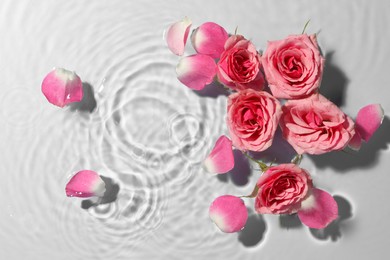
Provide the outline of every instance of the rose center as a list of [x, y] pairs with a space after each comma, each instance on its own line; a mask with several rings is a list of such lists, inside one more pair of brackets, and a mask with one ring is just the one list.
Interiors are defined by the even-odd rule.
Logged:
[[314, 128], [318, 128], [324, 126], [322, 117], [313, 111], [311, 111], [305, 115], [306, 122], [307, 122], [310, 127]]
[[255, 113], [252, 109], [247, 108], [244, 112], [243, 115], [243, 121], [245, 125], [248, 125], [257, 127], [261, 127], [263, 125], [259, 124], [263, 121], [262, 118], [262, 113], [260, 109], [257, 109]]

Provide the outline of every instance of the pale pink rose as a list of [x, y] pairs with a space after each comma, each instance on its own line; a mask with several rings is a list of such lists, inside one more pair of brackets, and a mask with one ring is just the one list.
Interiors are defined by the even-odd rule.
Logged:
[[263, 74], [261, 70], [261, 58], [255, 47], [251, 42], [240, 35], [231, 35], [224, 45], [224, 50], [221, 55], [218, 64], [218, 71], [217, 73], [219, 81], [233, 90], [241, 90], [249, 88], [257, 90], [262, 90], [265, 82]]
[[262, 58], [264, 70], [271, 92], [276, 98], [297, 99], [306, 97], [316, 92], [320, 84], [323, 72], [324, 60], [320, 53], [315, 34], [313, 35], [301, 34], [303, 35], [292, 35], [282, 40], [268, 42], [268, 46]]
[[353, 121], [334, 104], [318, 93], [308, 98], [300, 100], [290, 100], [282, 107], [283, 113], [280, 121], [280, 125], [282, 129], [284, 138], [290, 143], [299, 154], [307, 153], [310, 154], [321, 154], [336, 150], [341, 150], [346, 146], [355, 133], [354, 125]]
[[230, 95], [228, 99], [227, 123], [232, 141], [235, 147], [243, 151], [249, 150], [254, 151], [262, 151], [271, 146], [275, 132], [276, 131], [281, 114], [281, 107], [277, 99], [266, 92], [262, 91], [256, 91], [252, 89], [246, 89]]
[[258, 192], [255, 201], [255, 208], [258, 213], [263, 214], [289, 214], [298, 213], [298, 216], [302, 223], [311, 228], [315, 228], [320, 229], [325, 227], [338, 217], [338, 207], [337, 203], [331, 195], [325, 191], [313, 187], [312, 179], [307, 171], [293, 164], [283, 164], [268, 168], [260, 178], [257, 183]]

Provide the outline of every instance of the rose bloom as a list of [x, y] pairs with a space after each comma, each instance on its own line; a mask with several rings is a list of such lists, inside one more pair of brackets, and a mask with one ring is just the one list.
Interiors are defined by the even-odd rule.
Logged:
[[271, 167], [262, 174], [257, 183], [258, 193], [255, 202], [255, 208], [258, 213], [263, 214], [292, 214], [301, 209], [301, 203], [309, 196], [313, 186], [311, 177], [310, 177], [309, 173], [294, 164], [290, 163], [291, 164], [282, 164], [277, 166]]
[[262, 91], [256, 91], [252, 89], [247, 89], [230, 95], [228, 99], [227, 123], [232, 141], [235, 147], [243, 151], [249, 150], [254, 151], [262, 151], [271, 146], [275, 132], [276, 131], [281, 114], [281, 107], [277, 99], [266, 92]]
[[224, 50], [221, 55], [218, 64], [218, 69], [217, 74], [220, 82], [234, 90], [241, 90], [249, 88], [259, 90], [263, 89], [265, 80], [261, 68], [261, 58], [255, 47], [251, 42], [240, 35], [233, 35], [229, 37], [224, 46]]
[[282, 40], [268, 42], [268, 45], [262, 59], [264, 70], [271, 92], [276, 98], [295, 99], [303, 98], [316, 92], [320, 84], [323, 72], [324, 60], [320, 53], [315, 34], [313, 35], [301, 34], [303, 35], [292, 35]]
[[299, 154], [307, 153], [310, 154], [321, 154], [336, 150], [341, 150], [346, 146], [355, 133], [354, 126], [354, 122], [335, 105], [320, 94], [316, 94], [308, 98], [300, 100], [290, 100], [282, 107], [283, 113], [280, 122], [284, 138], [290, 143]]

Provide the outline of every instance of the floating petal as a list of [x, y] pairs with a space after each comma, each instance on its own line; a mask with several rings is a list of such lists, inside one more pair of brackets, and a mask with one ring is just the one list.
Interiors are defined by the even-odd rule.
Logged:
[[206, 22], [192, 32], [191, 38], [192, 44], [194, 48], [198, 53], [208, 55], [214, 58], [219, 58], [224, 50], [224, 46], [229, 36], [228, 35], [224, 28], [217, 24], [212, 22]]
[[368, 142], [369, 140], [382, 123], [384, 117], [384, 113], [383, 109], [380, 104], [370, 104], [360, 109], [357, 116], [355, 124], [356, 131], [360, 134], [361, 138], [365, 141]]
[[195, 90], [199, 90], [203, 89], [206, 85], [212, 83], [213, 79], [216, 74], [216, 69], [217, 69], [215, 61], [209, 56], [200, 54], [195, 54], [197, 55], [193, 55], [186, 57], [182, 58], [176, 68], [176, 72], [179, 80], [185, 85], [190, 88]]
[[246, 223], [248, 216], [247, 209], [242, 199], [235, 196], [229, 195], [224, 195], [215, 199], [211, 205], [209, 209], [209, 215], [212, 220], [218, 227], [222, 231], [227, 233], [231, 233], [239, 231], [243, 229]]
[[42, 91], [45, 96], [49, 102], [59, 107], [63, 107], [68, 104], [74, 102], [78, 102], [82, 100], [83, 96], [83, 91], [82, 82], [79, 76], [73, 72], [61, 68], [57, 68], [47, 74], [42, 83]]
[[204, 164], [207, 170], [212, 173], [217, 173], [221, 174], [230, 171], [234, 166], [234, 158], [232, 146], [232, 141], [226, 136], [222, 135], [217, 141], [213, 149], [209, 155], [204, 162]]
[[348, 147], [352, 149], [352, 150], [359, 151], [361, 147], [362, 141], [362, 139], [360, 135], [356, 130], [355, 133], [355, 134], [351, 139], [348, 144]]
[[302, 223], [311, 228], [320, 229], [324, 228], [334, 220], [338, 217], [338, 207], [337, 203], [333, 197], [328, 193], [324, 191], [319, 189], [313, 188], [312, 193], [302, 204], [302, 208], [298, 212], [298, 216]]
[[90, 197], [95, 197], [93, 196], [102, 197], [106, 190], [104, 181], [101, 178], [96, 172], [88, 170], [84, 170], [76, 173], [70, 180], [66, 186], [66, 195], [69, 197], [79, 197], [83, 198]]
[[168, 29], [166, 36], [168, 47], [172, 52], [173, 53], [180, 56], [183, 55], [188, 36], [190, 28], [192, 24], [192, 21], [187, 17], [184, 18], [184, 19], [171, 25]]

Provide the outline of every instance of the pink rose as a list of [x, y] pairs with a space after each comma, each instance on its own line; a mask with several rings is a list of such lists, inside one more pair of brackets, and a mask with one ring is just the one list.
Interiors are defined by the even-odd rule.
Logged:
[[301, 204], [308, 196], [313, 186], [311, 177], [310, 177], [309, 173], [294, 164], [282, 164], [277, 166], [269, 168], [259, 179], [257, 183], [258, 193], [255, 202], [255, 208], [258, 213], [263, 214], [289, 214], [296, 213], [301, 208]]
[[307, 153], [312, 154], [321, 154], [336, 150], [341, 150], [346, 146], [355, 133], [353, 121], [346, 115], [334, 104], [321, 95], [317, 94], [308, 98], [300, 100], [290, 100], [282, 107], [283, 113], [280, 123], [283, 133], [284, 138], [290, 143], [299, 154]]
[[320, 84], [323, 72], [324, 60], [320, 53], [315, 34], [310, 36], [306, 34], [300, 35], [292, 35], [282, 40], [268, 42], [268, 46], [263, 56], [263, 64], [266, 77], [272, 93], [276, 98], [295, 99], [303, 98], [312, 94], [316, 91]]
[[276, 131], [281, 114], [281, 107], [277, 99], [266, 92], [262, 91], [256, 91], [252, 89], [247, 89], [230, 95], [228, 99], [227, 124], [229, 129], [233, 144], [237, 148], [244, 151], [248, 150], [255, 151], [262, 151], [271, 146], [275, 132]]
[[265, 82], [263, 74], [261, 71], [261, 58], [255, 47], [251, 42], [240, 35], [233, 35], [229, 37], [224, 46], [224, 50], [221, 55], [218, 64], [218, 70], [217, 74], [220, 82], [234, 90], [241, 90], [249, 88], [257, 90], [262, 90]]

